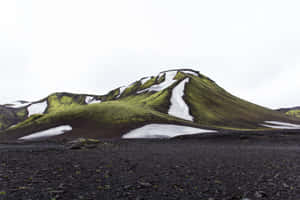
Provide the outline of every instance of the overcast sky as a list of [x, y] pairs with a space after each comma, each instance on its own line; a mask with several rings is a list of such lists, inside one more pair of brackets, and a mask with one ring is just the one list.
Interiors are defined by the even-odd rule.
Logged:
[[300, 14], [300, 2], [295, 0], [195, 0], [27, 0], [0, 0], [0, 104], [20, 99], [38, 100], [54, 92], [65, 91], [79, 93], [104, 94], [110, 90], [129, 83], [147, 75], [154, 75], [163, 70], [182, 67], [195, 69], [208, 76], [232, 94], [261, 105], [272, 108], [300, 105], [300, 28], [299, 24]]

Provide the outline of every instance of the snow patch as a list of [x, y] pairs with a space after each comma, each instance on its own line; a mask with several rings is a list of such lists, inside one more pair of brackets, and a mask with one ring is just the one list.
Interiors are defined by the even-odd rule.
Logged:
[[[153, 85], [150, 87], [144, 90], [139, 91], [136, 93], [150, 92], [152, 91], [157, 92], [161, 91], [169, 87], [175, 82], [177, 81], [175, 80], [174, 79], [175, 75], [176, 77], [177, 71], [169, 71], [171, 72], [166, 72], [165, 75], [165, 79], [162, 83]], [[163, 76], [160, 73], [159, 77]]]
[[184, 94], [185, 84], [189, 82], [189, 78], [187, 78], [185, 79], [173, 89], [171, 99], [171, 105], [169, 109], [168, 114], [176, 117], [184, 119], [189, 121], [193, 121], [193, 115], [192, 117], [189, 113], [189, 108], [187, 104], [185, 102], [183, 98]]
[[25, 107], [31, 104], [28, 102], [24, 103], [26, 102], [15, 101], [17, 102], [9, 103], [10, 104], [5, 106], [11, 108], [17, 108], [15, 109]]
[[96, 100], [95, 97], [90, 96], [86, 96], [85, 101], [86, 105], [87, 104], [101, 103], [103, 101], [100, 100]]
[[[119, 95], [115, 98], [119, 98], [125, 90], [127, 87], [128, 86], [123, 86], [119, 88]], [[131, 85], [132, 85], [132, 84], [131, 83]]]
[[88, 96], [86, 96], [85, 101], [86, 104], [88, 104], [93, 101], [94, 97]]
[[266, 121], [264, 122], [268, 124], [262, 124], [263, 126], [276, 129], [300, 129], [300, 124], [295, 124], [283, 122], [273, 121]]
[[47, 107], [48, 106], [47, 101], [43, 101], [45, 102], [31, 104], [27, 109], [28, 111], [28, 117], [32, 116], [30, 115], [38, 114], [42, 114], [46, 111]]
[[151, 77], [147, 77], [142, 79], [141, 80], [141, 84], [143, 85], [148, 81], [152, 78]]
[[181, 135], [186, 135], [203, 133], [216, 132], [218, 132], [213, 130], [208, 130], [190, 127], [188, 126], [175, 125], [165, 124], [150, 124], [144, 126], [140, 128], [135, 129], [122, 136], [123, 139], [144, 138], [166, 138], [173, 137]]
[[18, 139], [21, 140], [31, 140], [45, 138], [59, 135], [63, 134], [68, 131], [71, 131], [72, 129], [72, 127], [68, 125], [63, 125], [61, 126], [60, 126], [46, 130], [34, 133], [27, 136], [25, 136]]
[[188, 71], [184, 70], [186, 71], [181, 71], [179, 72], [184, 72], [182, 73], [193, 75], [198, 77], [199, 75], [196, 73], [192, 71]]

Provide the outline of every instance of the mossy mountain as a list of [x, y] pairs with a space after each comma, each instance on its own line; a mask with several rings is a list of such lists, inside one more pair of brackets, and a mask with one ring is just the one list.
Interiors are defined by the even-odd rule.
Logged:
[[[131, 130], [147, 124], [156, 123], [161, 123], [183, 125], [194, 127], [218, 130], [251, 130], [266, 129], [262, 124], [266, 121], [277, 121], [295, 123], [300, 123], [299, 119], [287, 116], [279, 112], [268, 109], [246, 101], [232, 95], [219, 86], [213, 81], [199, 72], [191, 69], [177, 69], [162, 72], [155, 76], [146, 77], [134, 82], [128, 86], [117, 88], [104, 95], [76, 94], [68, 93], [56, 93], [52, 94], [47, 97], [36, 102], [30, 102], [22, 101], [11, 104], [1, 105], [0, 108], [0, 138], [16, 139], [34, 132], [65, 124], [69, 124], [73, 127], [73, 131], [58, 137], [90, 137], [99, 138], [104, 137], [109, 138], [120, 137], [127, 132]], [[170, 112], [174, 90], [179, 84], [183, 84], [184, 88], [183, 93], [183, 100], [187, 107], [187, 114], [191, 116], [192, 120], [188, 120], [179, 115], [175, 115]]]

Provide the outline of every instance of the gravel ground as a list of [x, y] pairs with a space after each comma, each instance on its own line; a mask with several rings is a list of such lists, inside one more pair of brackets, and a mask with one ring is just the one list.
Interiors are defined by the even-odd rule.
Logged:
[[268, 137], [255, 138], [247, 137], [234, 137], [230, 137], [191, 139], [159, 140], [128, 140], [102, 141], [96, 148], [72, 150], [66, 149], [63, 145], [54, 143], [10, 144], [0, 145], [0, 199], [19, 200], [29, 200], [90, 199], [131, 199], [135, 200], [150, 199], [180, 199], [215, 200], [252, 200], [257, 199], [300, 200], [300, 140], [297, 136], [272, 138]]

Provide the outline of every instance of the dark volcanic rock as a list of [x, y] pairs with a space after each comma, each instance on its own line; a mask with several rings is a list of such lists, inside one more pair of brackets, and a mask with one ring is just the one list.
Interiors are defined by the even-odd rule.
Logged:
[[0, 148], [0, 199], [17, 200], [37, 199], [41, 200], [62, 199], [147, 199], [170, 199], [237, 200], [263, 200], [267, 199], [274, 200], [300, 200], [300, 175], [299, 171], [300, 165], [300, 140], [299, 136], [274, 139], [266, 137], [242, 140], [238, 137], [234, 139], [208, 139], [166, 140], [119, 140], [103, 142], [93, 149], [87, 149], [69, 150], [58, 145], [52, 145], [50, 150], [47, 146], [35, 148], [35, 144], [26, 145], [16, 148], [12, 145]]

